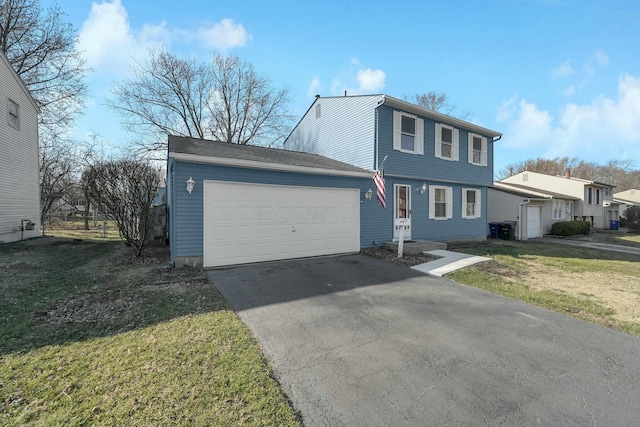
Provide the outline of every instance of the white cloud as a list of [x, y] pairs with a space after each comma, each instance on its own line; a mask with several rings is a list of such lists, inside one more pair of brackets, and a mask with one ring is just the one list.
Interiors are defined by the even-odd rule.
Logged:
[[552, 76], [560, 78], [570, 76], [574, 74], [575, 72], [570, 59], [567, 59], [567, 60], [557, 67], [551, 70], [551, 72]]
[[357, 78], [360, 90], [373, 93], [379, 91], [384, 88], [386, 76], [382, 70], [378, 69], [374, 70], [368, 68], [363, 70], [358, 71]]
[[333, 78], [331, 85], [331, 93], [334, 95], [342, 95], [345, 91], [350, 95], [354, 95], [378, 93], [384, 89], [385, 85], [386, 75], [383, 70], [367, 68], [363, 66], [358, 58], [352, 58], [349, 62], [349, 67], [345, 70], [340, 71], [337, 76]]
[[508, 129], [504, 133], [504, 147], [525, 150], [538, 150], [541, 156], [547, 157], [564, 156], [577, 157], [598, 162], [604, 159], [615, 158], [640, 158], [640, 80], [640, 76], [623, 75], [619, 78], [617, 96], [614, 100], [601, 95], [590, 103], [581, 105], [570, 103], [564, 106], [556, 119], [547, 111], [540, 109], [536, 104], [514, 98], [507, 100], [498, 111], [497, 120], [504, 123]]
[[600, 50], [596, 50], [591, 56], [591, 62], [600, 67], [601, 67], [605, 66], [609, 64], [609, 59], [607, 55], [604, 51]]
[[307, 91], [307, 95], [308, 97], [312, 97], [318, 94], [318, 90], [320, 87], [320, 81], [318, 77], [314, 77], [311, 82]]
[[247, 32], [241, 24], [237, 24], [231, 19], [227, 18], [207, 28], [200, 28], [197, 32], [198, 37], [203, 44], [208, 47], [221, 50], [226, 50], [235, 47], [245, 46], [251, 39], [251, 35]]
[[198, 40], [203, 47], [224, 50], [244, 45], [251, 40], [251, 36], [241, 24], [236, 23], [231, 19], [226, 18], [209, 26], [192, 29], [168, 28], [166, 21], [158, 24], [147, 23], [138, 28], [131, 27], [127, 11], [120, 0], [112, 0], [99, 3], [94, 2], [79, 34], [79, 48], [83, 50], [89, 67], [97, 71], [118, 72], [126, 71], [132, 58], [139, 58], [145, 56], [149, 47], [168, 46], [175, 43], [191, 43]]

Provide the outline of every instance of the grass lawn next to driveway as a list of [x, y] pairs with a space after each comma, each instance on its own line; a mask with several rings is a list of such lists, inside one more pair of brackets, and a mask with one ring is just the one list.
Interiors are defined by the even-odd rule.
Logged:
[[[491, 240], [481, 244], [460, 244], [453, 246], [452, 250], [489, 257], [494, 260], [457, 271], [446, 276], [452, 280], [496, 293], [613, 328], [617, 330], [640, 336], [640, 258], [635, 255], [556, 243], [551, 239], [538, 239], [524, 242]], [[618, 236], [594, 234], [589, 241], [603, 243], [618, 243]], [[640, 247], [640, 237], [620, 235], [627, 245]]]
[[234, 425], [300, 425], [300, 420], [276, 382], [251, 332], [228, 306], [199, 268], [166, 269], [161, 267], [168, 262], [168, 247], [150, 248], [146, 257], [137, 260], [127, 255], [129, 250], [120, 241], [76, 240], [47, 237], [0, 246], [0, 426], [49, 425], [77, 426], [82, 425]]

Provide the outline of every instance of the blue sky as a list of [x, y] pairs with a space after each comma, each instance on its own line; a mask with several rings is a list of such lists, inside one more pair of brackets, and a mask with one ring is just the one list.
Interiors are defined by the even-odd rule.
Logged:
[[93, 71], [89, 76], [90, 100], [74, 135], [82, 141], [93, 131], [112, 146], [123, 146], [130, 138], [120, 125], [120, 118], [103, 104], [114, 82], [126, 77], [132, 60], [145, 61], [148, 46], [164, 45], [165, 49], [180, 56], [191, 56], [206, 60], [211, 50], [240, 56], [272, 80], [273, 86], [289, 88], [292, 113], [298, 118], [309, 108], [316, 93], [324, 95], [384, 93], [399, 98], [429, 91], [444, 92], [460, 113], [469, 112], [467, 120], [505, 134], [494, 148], [496, 173], [508, 164], [534, 157], [576, 156], [599, 164], [611, 159], [632, 159], [640, 169], [640, 2], [633, 0], [471, 0], [398, 2], [346, 0], [338, 1], [246, 1], [158, 0], [152, 1], [110, 0], [102, 1], [60, 0], [59, 5], [80, 34], [80, 45]]

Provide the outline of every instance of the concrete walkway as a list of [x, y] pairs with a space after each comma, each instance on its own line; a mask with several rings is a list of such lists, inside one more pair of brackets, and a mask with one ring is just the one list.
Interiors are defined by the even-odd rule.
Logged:
[[640, 248], [620, 245], [601, 243], [586, 241], [566, 239], [545, 238], [545, 241], [562, 244], [569, 245], [579, 246], [596, 249], [618, 252], [636, 255], [640, 256]]
[[457, 270], [482, 262], [492, 260], [490, 258], [479, 256], [470, 255], [462, 253], [445, 250], [431, 250], [424, 253], [441, 257], [439, 259], [411, 267], [413, 269], [435, 277], [440, 277]]

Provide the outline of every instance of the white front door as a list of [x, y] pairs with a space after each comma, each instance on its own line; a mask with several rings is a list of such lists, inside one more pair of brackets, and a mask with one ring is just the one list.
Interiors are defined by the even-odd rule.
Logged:
[[404, 227], [404, 240], [411, 240], [411, 186], [407, 185], [396, 184], [394, 187], [394, 240], [399, 240], [400, 230]]
[[534, 206], [528, 206], [527, 209], [527, 239], [532, 238], [536, 238], [541, 237], [541, 211], [540, 207]]

